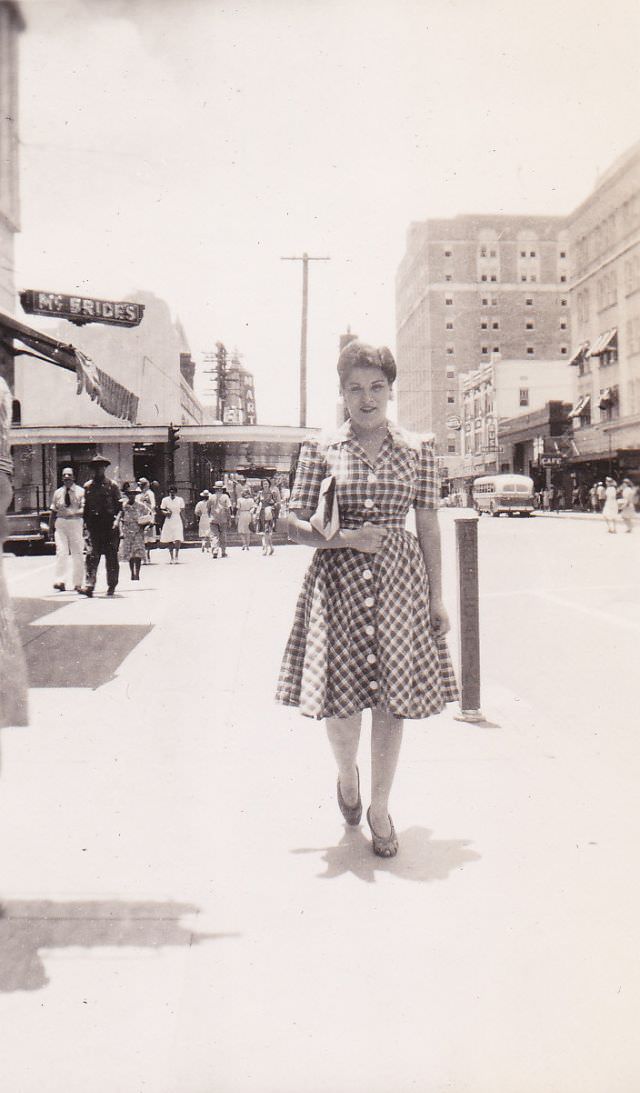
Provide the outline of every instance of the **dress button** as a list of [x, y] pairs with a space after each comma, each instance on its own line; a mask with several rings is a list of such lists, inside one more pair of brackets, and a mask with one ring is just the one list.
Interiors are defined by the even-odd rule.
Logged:
[[375, 602], [373, 597], [366, 597], [364, 601], [366, 607], [370, 608], [374, 606], [374, 602]]
[[371, 680], [369, 684], [369, 688], [374, 691], [378, 689], [378, 682], [374, 680]]
[[375, 654], [371, 653], [367, 655], [367, 662], [371, 665], [375, 664], [377, 660], [377, 658]]
[[371, 580], [373, 575], [372, 576], [372, 571], [369, 569], [365, 569], [362, 575], [364, 580]]
[[365, 626], [365, 633], [369, 636], [373, 636], [375, 632], [375, 627], [369, 624]]
[[364, 507], [368, 509], [372, 509], [374, 506], [374, 502], [371, 498], [367, 498], [364, 502]]

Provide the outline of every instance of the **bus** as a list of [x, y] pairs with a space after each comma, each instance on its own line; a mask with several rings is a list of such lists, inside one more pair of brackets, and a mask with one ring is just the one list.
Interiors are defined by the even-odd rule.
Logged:
[[496, 517], [506, 512], [509, 516], [517, 514], [523, 516], [531, 516], [535, 508], [533, 479], [524, 475], [507, 473], [482, 476], [474, 480], [472, 492], [474, 507], [479, 514], [488, 513]]

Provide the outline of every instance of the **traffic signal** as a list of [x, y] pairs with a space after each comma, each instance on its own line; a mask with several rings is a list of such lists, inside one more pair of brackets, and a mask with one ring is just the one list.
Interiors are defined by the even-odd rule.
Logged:
[[180, 447], [179, 441], [180, 437], [180, 431], [178, 426], [175, 426], [171, 423], [168, 427], [168, 447], [170, 452], [173, 453]]

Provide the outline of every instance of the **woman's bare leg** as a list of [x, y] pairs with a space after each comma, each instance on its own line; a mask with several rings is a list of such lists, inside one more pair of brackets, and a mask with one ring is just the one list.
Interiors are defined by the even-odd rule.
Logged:
[[373, 708], [372, 715], [371, 756], [372, 764], [370, 819], [375, 832], [382, 837], [387, 837], [391, 830], [389, 819], [389, 797], [395, 775], [403, 734], [403, 719], [397, 718], [384, 708]]
[[343, 799], [347, 805], [356, 805], [358, 798], [358, 779], [356, 769], [356, 762], [361, 730], [361, 714], [357, 713], [346, 718], [326, 718], [326, 725], [327, 735], [337, 764], [341, 791]]

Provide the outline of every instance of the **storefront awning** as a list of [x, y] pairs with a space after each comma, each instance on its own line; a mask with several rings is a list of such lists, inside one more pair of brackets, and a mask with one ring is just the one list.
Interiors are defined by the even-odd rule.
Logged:
[[609, 349], [613, 349], [617, 347], [617, 327], [614, 327], [599, 336], [589, 350], [589, 356], [593, 357], [600, 356]]
[[579, 398], [577, 402], [567, 416], [572, 419], [585, 415], [589, 407], [591, 399], [591, 395], [586, 395]]
[[569, 365], [579, 365], [589, 353], [589, 342], [585, 341], [579, 345], [577, 349], [569, 361]]
[[[0, 341], [13, 356], [25, 355], [46, 361], [77, 375], [77, 395], [84, 391], [109, 414], [136, 424], [139, 398], [95, 365], [91, 359], [71, 344], [63, 343], [42, 332], [29, 327], [4, 313], [0, 313]], [[26, 348], [16, 348], [12, 343], [17, 340]]]

